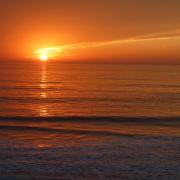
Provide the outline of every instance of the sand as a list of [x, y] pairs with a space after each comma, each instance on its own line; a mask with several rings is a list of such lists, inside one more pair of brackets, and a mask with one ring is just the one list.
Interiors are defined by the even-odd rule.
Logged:
[[[118, 137], [116, 132], [113, 136], [113, 134], [105, 134], [101, 135], [97, 133], [80, 133], [60, 132], [56, 131], [54, 132], [42, 131], [39, 129], [17, 129], [9, 128], [2, 123], [1, 128], [0, 137], [0, 180], [29, 180], [33, 179], [38, 180], [51, 180], [55, 179], [68, 180], [93, 180], [99, 180], [140, 179], [154, 180], [155, 179], [167, 179], [180, 180], [180, 137], [178, 134], [179, 125], [177, 123], [176, 127], [168, 125], [156, 127], [152, 133], [142, 133], [143, 129], [154, 129], [150, 125], [142, 128], [142, 124], [135, 124], [134, 129], [130, 128], [129, 137], [127, 132], [123, 131], [124, 137], [121, 132]], [[24, 123], [18, 123], [18, 125], [24, 127]], [[166, 134], [164, 128], [170, 128]], [[76, 128], [80, 128], [81, 121], [79, 125], [76, 124]], [[128, 123], [129, 127], [133, 127], [133, 124]], [[113, 126], [114, 130], [118, 128], [117, 126]], [[126, 126], [124, 123], [121, 128]], [[93, 127], [93, 123], [91, 123], [91, 128]]]

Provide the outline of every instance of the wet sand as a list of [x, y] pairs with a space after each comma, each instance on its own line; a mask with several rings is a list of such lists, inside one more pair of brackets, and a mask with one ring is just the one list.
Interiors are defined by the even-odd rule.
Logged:
[[61, 179], [78, 180], [103, 179], [107, 180], [122, 179], [180, 179], [180, 123], [178, 118], [163, 119], [151, 118], [127, 118], [79, 118], [56, 118], [52, 119], [32, 118], [31, 120], [28, 118], [0, 118], [0, 179], [15, 180], [13, 179], [21, 180], [40, 179], [44, 180], [48, 179]]

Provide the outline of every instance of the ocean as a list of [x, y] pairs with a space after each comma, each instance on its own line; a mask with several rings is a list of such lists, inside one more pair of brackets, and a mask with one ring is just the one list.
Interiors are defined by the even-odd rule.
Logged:
[[55, 180], [59, 179], [68, 180], [96, 180], [145, 179], [149, 180], [156, 179], [180, 179], [180, 155], [179, 151], [180, 147], [180, 66], [140, 65], [96, 64], [67, 64], [47, 62], [48, 63], [34, 62], [0, 62], [0, 180], [30, 180], [34, 179], [41, 180]]
[[32, 63], [12, 62], [6, 63], [0, 62], [0, 116], [6, 117], [8, 116], [15, 117], [19, 116], [28, 117], [49, 117], [72, 116], [106, 116], [110, 117], [114, 116], [137, 117], [175, 117], [180, 116], [180, 66], [130, 65], [108, 64], [71, 64], [53, 63], [49, 62], [45, 63], [37, 62]]

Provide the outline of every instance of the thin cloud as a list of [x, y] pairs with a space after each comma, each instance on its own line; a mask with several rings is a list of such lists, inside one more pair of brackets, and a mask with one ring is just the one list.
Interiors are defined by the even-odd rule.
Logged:
[[152, 33], [150, 34], [146, 34], [138, 36], [125, 39], [114, 40], [106, 41], [87, 42], [81, 43], [77, 43], [64, 45], [53, 47], [41, 49], [35, 52], [34, 55], [37, 56], [40, 54], [50, 54], [56, 56], [60, 54], [65, 56], [69, 56], [76, 50], [90, 48], [107, 46], [125, 44], [130, 43], [134, 43], [151, 41], [155, 41], [170, 40], [180, 38], [180, 29], [174, 29], [176, 30], [165, 31]]

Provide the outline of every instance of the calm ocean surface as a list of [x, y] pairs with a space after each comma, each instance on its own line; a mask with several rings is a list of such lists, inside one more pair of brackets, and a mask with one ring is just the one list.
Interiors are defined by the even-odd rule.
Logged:
[[137, 117], [141, 116], [160, 117], [173, 117], [180, 116], [180, 66], [146, 66], [138, 65], [134, 66], [128, 65], [108, 64], [104, 65], [100, 64], [73, 64], [47, 63], [6, 63], [0, 62], [0, 116], [9, 117], [23, 116], [27, 117], [68, 116], [118, 116]]

